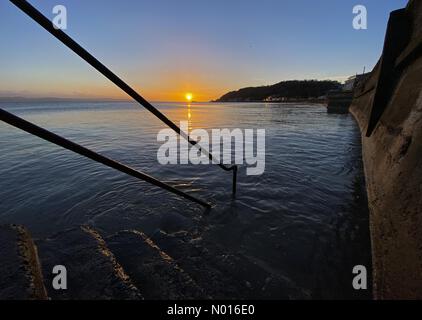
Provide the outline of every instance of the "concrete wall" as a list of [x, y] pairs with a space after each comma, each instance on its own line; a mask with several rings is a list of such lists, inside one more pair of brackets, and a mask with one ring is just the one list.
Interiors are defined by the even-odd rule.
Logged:
[[[376, 66], [370, 78], [356, 95], [350, 110], [358, 122], [362, 132], [363, 155], [370, 212], [370, 225], [372, 242], [374, 295], [376, 299], [422, 299], [422, 60], [420, 49], [401, 74], [388, 105], [371, 137], [365, 137], [375, 89], [379, 75], [380, 63]], [[422, 43], [422, 0], [411, 0], [406, 8], [411, 25], [411, 39], [398, 61]]]

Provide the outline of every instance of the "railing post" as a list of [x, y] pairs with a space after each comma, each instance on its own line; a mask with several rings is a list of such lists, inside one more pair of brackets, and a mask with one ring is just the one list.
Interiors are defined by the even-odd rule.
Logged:
[[238, 168], [239, 167], [235, 166], [233, 168], [233, 178], [232, 193], [232, 197], [234, 198], [236, 197], [237, 187], [237, 174]]

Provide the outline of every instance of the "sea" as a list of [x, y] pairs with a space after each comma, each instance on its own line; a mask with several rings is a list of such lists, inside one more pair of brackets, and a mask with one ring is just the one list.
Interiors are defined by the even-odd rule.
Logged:
[[265, 129], [265, 171], [261, 176], [246, 175], [246, 165], [239, 168], [236, 199], [231, 198], [232, 175], [213, 164], [187, 164], [161, 165], [157, 159], [157, 152], [164, 143], [157, 141], [157, 133], [167, 127], [141, 106], [131, 102], [119, 101], [26, 101], [0, 103], [1, 108], [103, 155], [150, 175], [194, 196], [210, 202], [213, 208], [209, 211], [190, 201], [59, 147], [4, 123], [0, 121], [0, 224], [12, 223], [25, 225], [36, 240], [79, 225], [90, 225], [106, 234], [128, 229], [139, 230], [151, 236], [160, 231], [168, 233], [189, 232], [243, 256], [272, 272], [288, 279], [304, 290], [310, 298], [325, 299], [371, 299], [370, 278], [367, 290], [355, 290], [352, 285], [354, 265], [364, 265], [371, 276], [371, 246], [369, 232], [369, 218], [361, 151], [360, 131], [351, 114], [329, 114], [324, 105], [260, 103], [155, 103], [156, 107], [174, 122], [187, 121], [190, 129]]

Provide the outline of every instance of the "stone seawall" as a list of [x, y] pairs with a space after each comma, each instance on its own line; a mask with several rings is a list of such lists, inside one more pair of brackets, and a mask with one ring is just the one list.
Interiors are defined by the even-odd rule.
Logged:
[[[422, 34], [422, 0], [410, 0], [406, 10], [406, 19], [409, 25], [408, 38], [404, 47], [394, 59], [391, 70], [400, 66], [399, 73], [386, 74], [383, 69], [383, 62], [388, 61], [385, 50], [380, 61], [374, 69], [370, 78], [363, 84], [356, 94], [350, 109], [359, 124], [362, 134], [363, 155], [370, 212], [370, 223], [373, 257], [373, 270], [374, 298], [379, 299], [422, 299], [422, 56], [421, 52]], [[374, 111], [372, 107], [376, 92], [381, 90], [379, 81], [380, 77], [385, 77], [394, 84], [387, 88], [391, 93], [380, 117], [370, 137], [366, 136], [369, 123]], [[396, 30], [396, 34], [404, 37], [400, 30]], [[385, 44], [394, 47], [395, 43], [388, 44], [388, 36]]]

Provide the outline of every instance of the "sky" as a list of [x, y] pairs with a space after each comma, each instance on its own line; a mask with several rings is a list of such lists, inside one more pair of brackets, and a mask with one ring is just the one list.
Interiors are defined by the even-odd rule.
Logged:
[[[347, 77], [373, 68], [381, 54], [389, 13], [393, 10], [405, 7], [408, 0], [200, 0], [33, 0], [28, 1], [49, 18], [53, 20], [52, 8], [59, 4], [67, 8], [67, 33], [147, 99], [154, 101], [183, 101], [187, 92], [192, 92], [194, 101], [207, 101], [218, 98], [225, 93], [243, 87], [273, 84], [283, 80], [328, 79], [344, 81]], [[126, 95], [8, 1], [2, 0], [0, 6], [0, 96], [127, 99]], [[368, 30], [354, 30], [352, 23], [354, 17], [353, 10], [354, 5], [365, 5], [368, 13]]]

